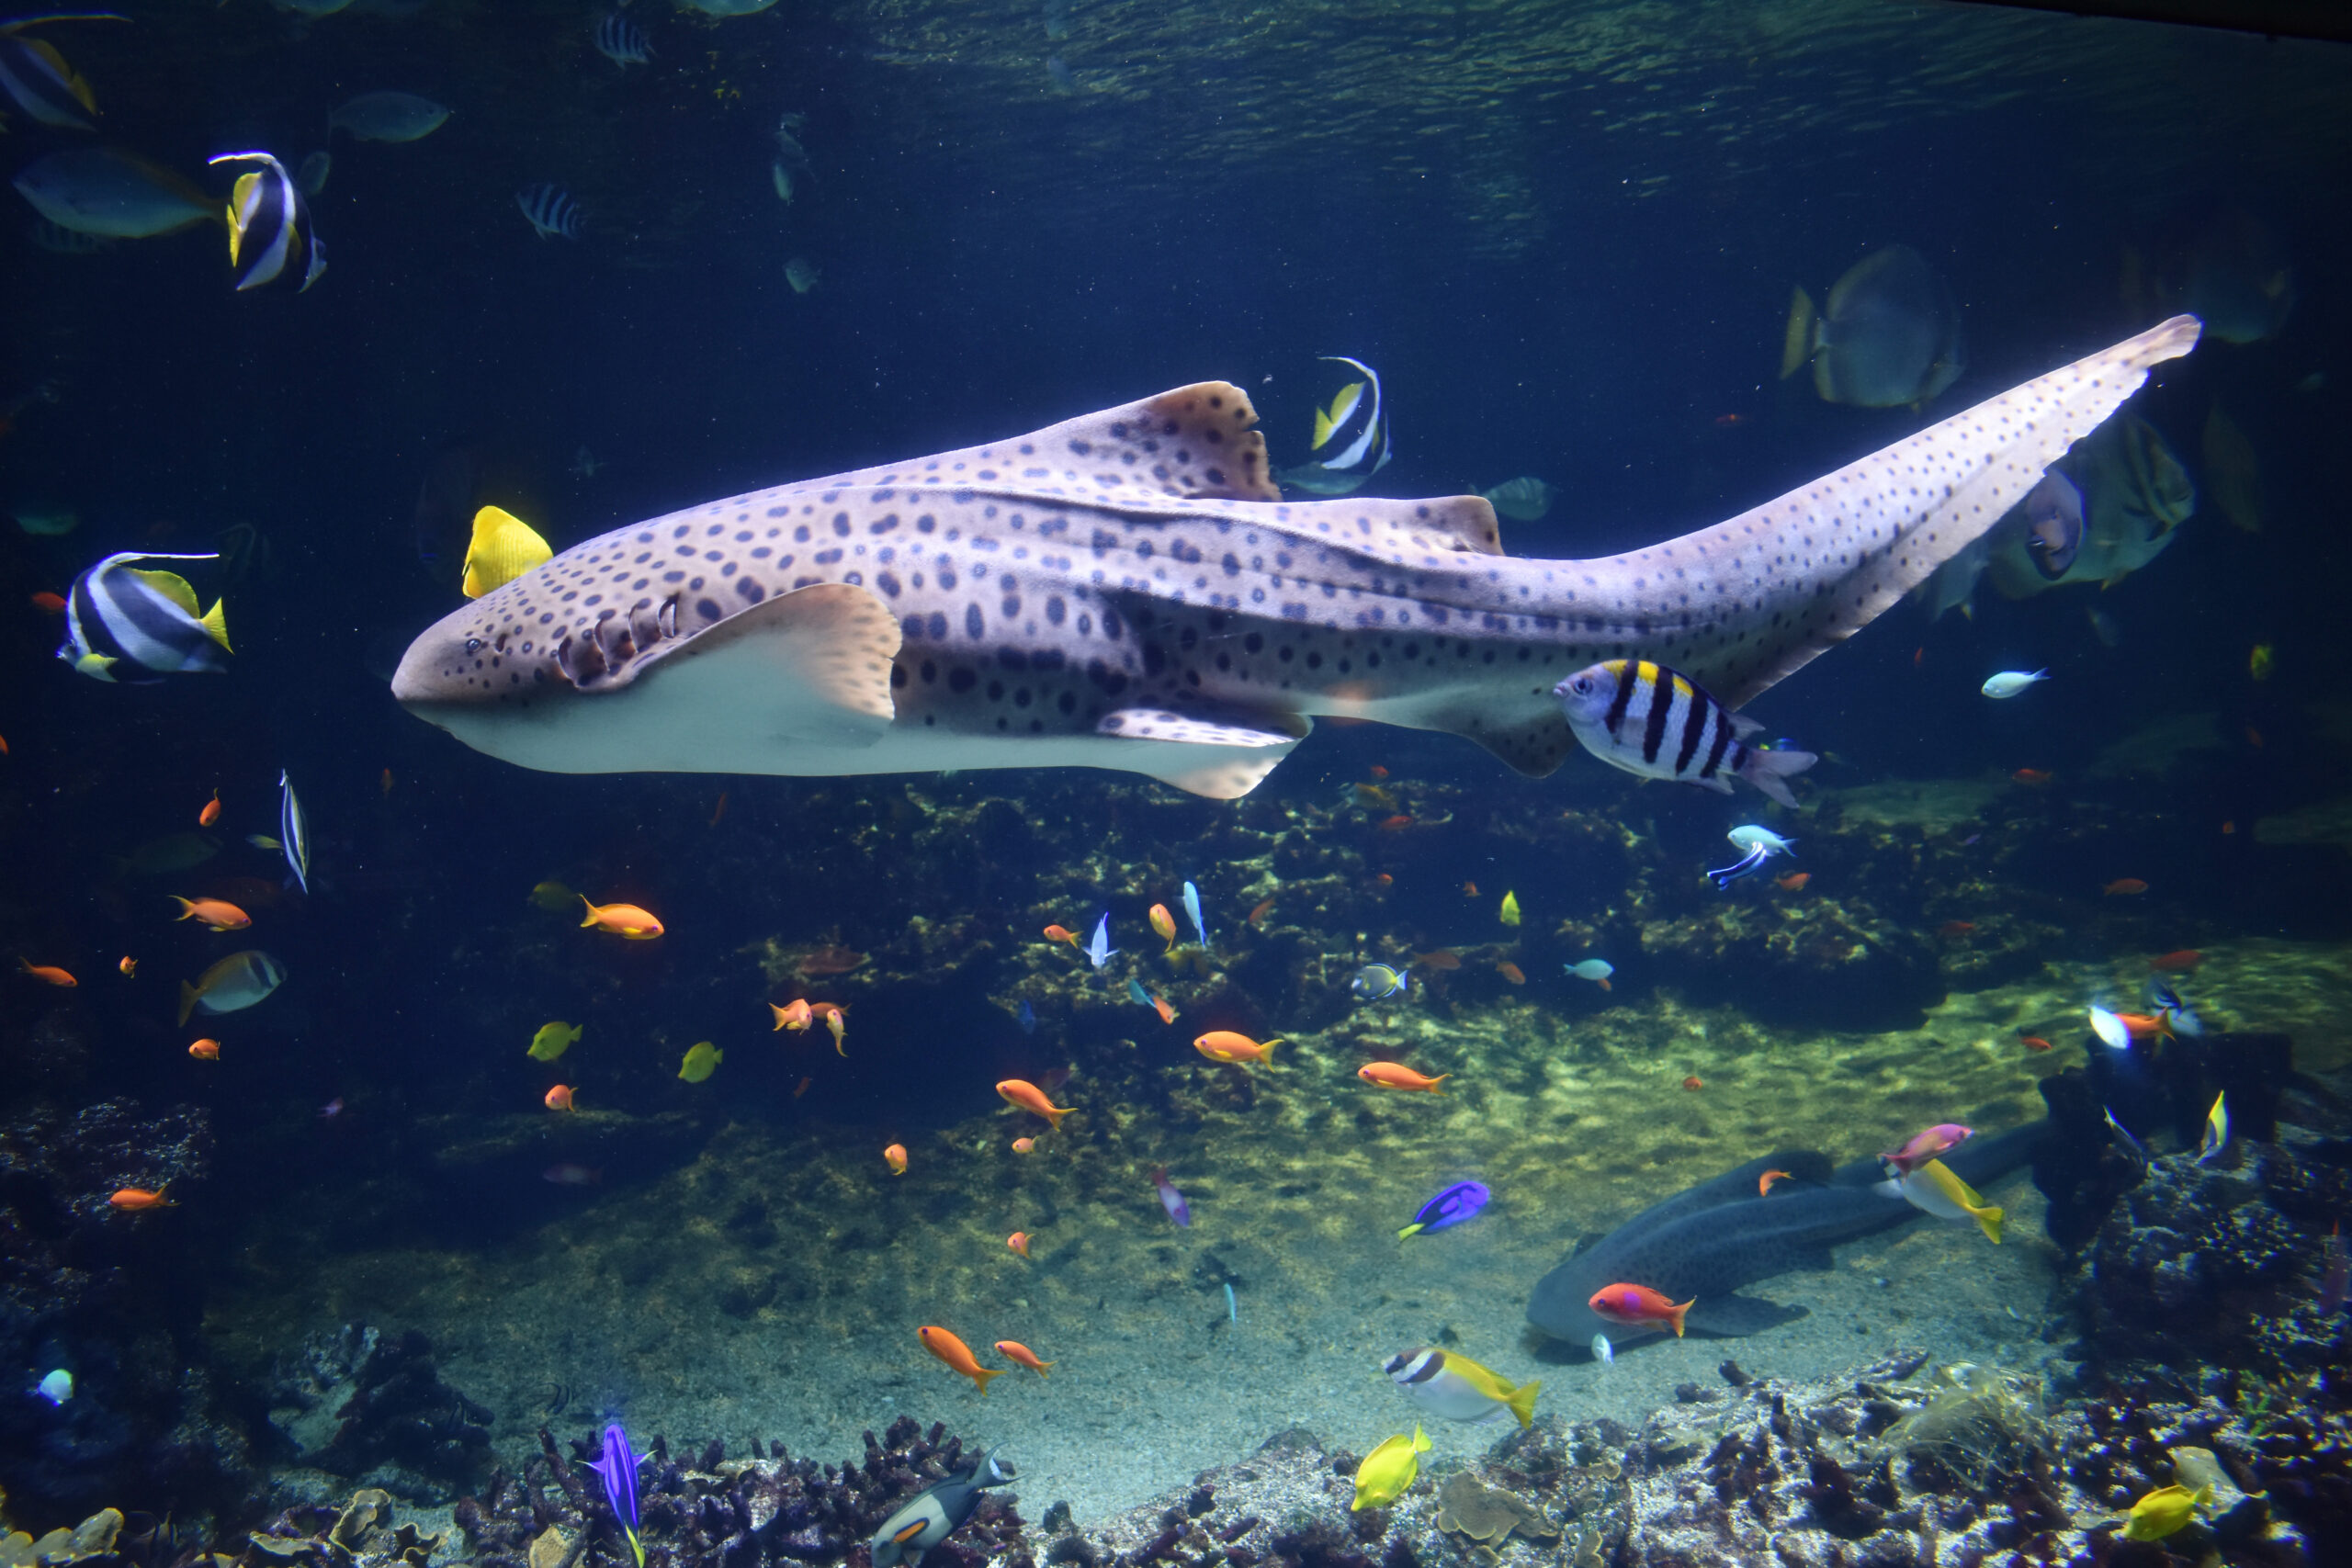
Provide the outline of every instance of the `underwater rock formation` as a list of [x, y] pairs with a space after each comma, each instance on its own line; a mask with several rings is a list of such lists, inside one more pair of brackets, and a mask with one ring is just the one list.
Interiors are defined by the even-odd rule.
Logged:
[[282, 1367], [273, 1392], [272, 1425], [294, 1446], [300, 1463], [346, 1476], [368, 1477], [411, 1499], [447, 1500], [445, 1486], [466, 1485], [477, 1479], [490, 1450], [491, 1413], [439, 1378], [429, 1341], [420, 1333], [384, 1334], [370, 1326], [350, 1324], [335, 1334], [317, 1336], [292, 1364]]
[[382, 1489], [362, 1488], [344, 1506], [302, 1505], [281, 1511], [264, 1529], [251, 1533], [245, 1549], [235, 1556], [236, 1568], [424, 1568], [445, 1540], [441, 1534], [424, 1536], [413, 1523], [395, 1524], [395, 1501]]

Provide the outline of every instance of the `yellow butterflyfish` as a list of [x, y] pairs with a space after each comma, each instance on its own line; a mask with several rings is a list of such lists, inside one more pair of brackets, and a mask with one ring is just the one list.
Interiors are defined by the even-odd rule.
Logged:
[[495, 505], [480, 508], [475, 516], [472, 536], [464, 564], [462, 592], [470, 599], [481, 597], [510, 582], [551, 559], [553, 552], [545, 539], [521, 520]]

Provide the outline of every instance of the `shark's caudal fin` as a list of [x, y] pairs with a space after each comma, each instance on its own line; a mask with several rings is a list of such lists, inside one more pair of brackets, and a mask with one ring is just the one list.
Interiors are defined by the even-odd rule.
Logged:
[[2199, 341], [2199, 322], [2184, 315], [1989, 400], [1774, 501], [1701, 532], [1624, 555], [1578, 564], [1603, 590], [1587, 598], [1616, 612], [1600, 635], [1625, 639], [1692, 677], [1736, 709], [1859, 630], [1984, 532], [2039, 480], [2045, 468], [2108, 418], [2143, 384], [2152, 366], [2185, 354]]

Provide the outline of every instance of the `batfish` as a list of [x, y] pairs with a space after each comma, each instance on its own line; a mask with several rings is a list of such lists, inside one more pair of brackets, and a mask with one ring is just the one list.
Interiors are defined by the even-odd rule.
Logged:
[[1486, 499], [1283, 501], [1247, 393], [1227, 382], [1205, 381], [986, 446], [781, 486], [674, 513], [591, 539], [452, 614], [414, 640], [391, 682], [397, 700], [475, 749], [529, 768], [565, 773], [670, 772], [815, 775], [1084, 765], [1133, 772], [1214, 799], [1248, 794], [1325, 714], [1462, 735], [1529, 776], [1549, 774], [1577, 745], [1551, 690], [1565, 675], [1606, 658], [1645, 657], [1684, 671], [1735, 710], [1870, 622], [2018, 502], [2059, 455], [2109, 417], [2159, 364], [2193, 347], [2199, 323], [2186, 315], [2019, 387], [1719, 525], [1629, 554], [1586, 561], [1506, 558]]

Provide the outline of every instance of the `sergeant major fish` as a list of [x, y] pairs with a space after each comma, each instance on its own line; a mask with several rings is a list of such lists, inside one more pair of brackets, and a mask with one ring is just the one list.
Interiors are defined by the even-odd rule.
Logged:
[[2021, 495], [2066, 446], [2110, 414], [2156, 364], [2188, 351], [2199, 327], [2185, 316], [2027, 384], [1714, 528], [1613, 558], [1567, 561], [1503, 558], [1490, 504], [1478, 498], [1282, 502], [1248, 396], [1230, 383], [1199, 383], [1000, 443], [777, 487], [660, 517], [586, 542], [445, 618], [413, 643], [392, 680], [398, 700], [478, 750], [542, 771], [842, 774], [1028, 766], [1094, 766], [1144, 773], [1204, 797], [1235, 798], [1252, 790], [1324, 714], [1461, 734], [1531, 776], [1552, 773], [1577, 744], [1552, 686], [1596, 661], [1636, 655], [1677, 667], [1733, 711], [1874, 618]]

